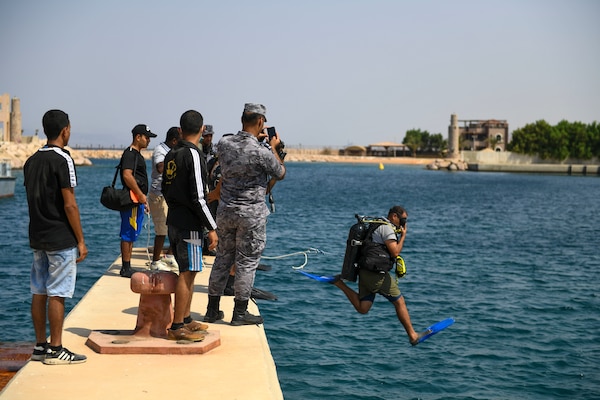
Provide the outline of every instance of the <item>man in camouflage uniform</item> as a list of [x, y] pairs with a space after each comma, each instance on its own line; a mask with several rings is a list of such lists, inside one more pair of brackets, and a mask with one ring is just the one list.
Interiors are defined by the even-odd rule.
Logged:
[[281, 141], [277, 133], [270, 141], [271, 150], [259, 142], [268, 137], [265, 127], [266, 117], [266, 109], [263, 105], [250, 103], [245, 105], [241, 120], [243, 129], [235, 135], [223, 137], [218, 145], [218, 155], [222, 173], [219, 205], [217, 211], [217, 221], [219, 241], [216, 256], [209, 280], [209, 300], [204, 322], [213, 322], [223, 318], [223, 312], [219, 310], [220, 297], [223, 295], [231, 265], [236, 264], [234, 309], [231, 324], [235, 326], [261, 324], [264, 318], [250, 314], [247, 310], [256, 271], [261, 256], [266, 244], [266, 223], [269, 212], [265, 202], [265, 196], [270, 177], [280, 180], [283, 179], [286, 171], [277, 149]]

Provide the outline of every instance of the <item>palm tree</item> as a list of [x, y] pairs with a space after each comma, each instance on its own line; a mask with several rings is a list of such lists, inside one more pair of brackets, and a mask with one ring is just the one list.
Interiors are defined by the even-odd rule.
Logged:
[[411, 150], [413, 157], [416, 157], [417, 149], [424, 147], [423, 138], [423, 132], [419, 129], [411, 129], [406, 132], [403, 142], [407, 147]]

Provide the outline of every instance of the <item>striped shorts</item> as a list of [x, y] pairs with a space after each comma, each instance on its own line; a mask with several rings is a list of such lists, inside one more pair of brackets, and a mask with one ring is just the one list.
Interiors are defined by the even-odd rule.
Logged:
[[193, 271], [196, 272], [202, 271], [203, 267], [202, 254], [202, 232], [185, 230], [169, 225], [168, 228], [168, 232], [169, 242], [173, 251], [174, 256], [179, 266], [179, 272]]

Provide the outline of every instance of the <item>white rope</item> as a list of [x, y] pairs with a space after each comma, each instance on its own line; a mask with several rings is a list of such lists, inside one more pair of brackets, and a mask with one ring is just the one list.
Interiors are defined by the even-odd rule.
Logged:
[[150, 218], [150, 214], [146, 213], [143, 226], [145, 226], [147, 231], [147, 243], [146, 250], [148, 261], [149, 262], [145, 264], [147, 265], [151, 265], [152, 260], [153, 256], [151, 257], [149, 252], [151, 233], [149, 220]]
[[322, 253], [320, 254], [325, 254], [324, 252], [318, 249], [314, 248], [310, 248], [304, 251], [303, 251], [286, 254], [277, 256], [262, 256], [262, 258], [266, 259], [270, 259], [272, 260], [285, 258], [298, 255], [303, 255], [304, 257], [304, 262], [302, 265], [298, 266], [292, 266], [291, 268], [296, 270], [304, 268], [307, 264], [308, 260], [308, 254], [312, 254], [313, 253], [317, 254]]

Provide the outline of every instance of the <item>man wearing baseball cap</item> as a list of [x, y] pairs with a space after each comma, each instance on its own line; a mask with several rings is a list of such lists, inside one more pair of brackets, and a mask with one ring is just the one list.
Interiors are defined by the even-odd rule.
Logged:
[[132, 143], [123, 153], [120, 161], [121, 171], [120, 176], [123, 187], [128, 188], [133, 200], [137, 199], [137, 203], [130, 209], [124, 211], [120, 211], [121, 219], [121, 226], [120, 231], [122, 264], [120, 276], [130, 278], [133, 272], [131, 265], [131, 259], [133, 244], [139, 235], [143, 226], [144, 211], [149, 208], [147, 203], [148, 183], [148, 179], [145, 160], [140, 151], [147, 148], [150, 142], [151, 138], [157, 137], [146, 124], [138, 124], [132, 130], [133, 139]]

